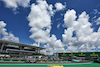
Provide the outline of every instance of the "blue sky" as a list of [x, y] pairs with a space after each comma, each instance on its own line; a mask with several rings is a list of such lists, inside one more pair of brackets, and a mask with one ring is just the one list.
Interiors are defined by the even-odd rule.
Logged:
[[[71, 37], [74, 37], [77, 39], [79, 38], [79, 34], [76, 33], [80, 32], [76, 29], [72, 31], [68, 31], [68, 27], [69, 29], [73, 27], [74, 29], [73, 22], [69, 22], [69, 20], [67, 19], [76, 18], [71, 20], [74, 21], [78, 22], [79, 17], [81, 14], [84, 15], [86, 11], [86, 15], [89, 15], [90, 18], [89, 18], [87, 23], [86, 24], [89, 22], [90, 26], [90, 28], [86, 27], [87, 31], [91, 29], [89, 28], [93, 29], [93, 32], [91, 33], [89, 32], [90, 37], [92, 38], [94, 32], [98, 33], [98, 32], [100, 25], [100, 0], [35, 0], [25, 0], [25, 2], [17, 0], [14, 1], [10, 0], [9, 1], [5, 0], [0, 0], [0, 21], [4, 21], [1, 23], [8, 24], [3, 26], [6, 30], [5, 32], [9, 34], [8, 35], [4, 35], [1, 30], [0, 37], [1, 39], [8, 40], [16, 42], [16, 41], [22, 43], [28, 44], [32, 44], [36, 46], [46, 47], [51, 48], [42, 52], [49, 52], [53, 50], [55, 50], [55, 52], [57, 52], [57, 48], [59, 48], [55, 46], [58, 46], [61, 48], [62, 52], [64, 51], [66, 52], [68, 48], [69, 52], [72, 51], [69, 49], [75, 48], [76, 52], [78, 49], [78, 47], [86, 47], [83, 45], [85, 45], [90, 44], [90, 41], [94, 41], [96, 41], [91, 44], [93, 44], [93, 45], [88, 45], [87, 48], [91, 46], [90, 52], [92, 49], [93, 51], [92, 47], [94, 47], [94, 46], [94, 43], [97, 43], [97, 41], [99, 42], [99, 38], [95, 38], [98, 40], [93, 40], [91, 38], [89, 42], [83, 41], [85, 42], [78, 40], [73, 40], [73, 38], [70, 39], [69, 35], [70, 36], [70, 33], [65, 34], [65, 30], [69, 32], [71, 32], [72, 36]], [[41, 6], [39, 6], [38, 7], [35, 5], [41, 5], [41, 3], [43, 3], [43, 1], [47, 2], [43, 4], [42, 5], [46, 8], [42, 8]], [[38, 19], [39, 21], [39, 19], [42, 20], [37, 23], [36, 21], [33, 21]], [[41, 15], [36, 15], [39, 13], [35, 11], [39, 11], [40, 12]], [[71, 44], [76, 44], [76, 42], [80, 44], [80, 45], [73, 45]], [[44, 27], [42, 28], [38, 27], [38, 26], [42, 26], [42, 23]], [[58, 3], [60, 3], [61, 4], [56, 6], [54, 5]], [[35, 31], [34, 29], [37, 29], [41, 32]], [[37, 9], [39, 8], [44, 11], [40, 11]], [[10, 38], [10, 34], [15, 35], [11, 37]], [[96, 37], [100, 36], [97, 33]], [[43, 33], [45, 37], [41, 36]], [[83, 35], [86, 37], [88, 37], [88, 35]], [[36, 44], [39, 43], [38, 42], [42, 44], [40, 45]], [[51, 8], [52, 10], [49, 9], [49, 6], [50, 6]], [[33, 28], [34, 28], [32, 31], [29, 30]], [[56, 41], [52, 43], [50, 42], [54, 41], [54, 40]], [[64, 42], [64, 40], [67, 41], [69, 42]], [[74, 16], [74, 13], [76, 17], [72, 17]], [[44, 18], [48, 20], [45, 21]], [[67, 36], [61, 36], [63, 35], [63, 34]], [[43, 40], [45, 42], [40, 42]], [[39, 16], [41, 16], [41, 18], [40, 17], [36, 17]], [[69, 38], [68, 40], [65, 38]], [[68, 24], [73, 23], [70, 25]], [[48, 31], [50, 32], [46, 31], [47, 30], [50, 30]], [[50, 5], [51, 5], [53, 6], [51, 7]], [[34, 9], [35, 7], [37, 8], [35, 9]], [[71, 18], [69, 17], [70, 15], [71, 17]], [[37, 24], [41, 23], [40, 24], [40, 25]], [[44, 24], [48, 23], [47, 24], [47, 25]], [[2, 28], [0, 28], [0, 29], [4, 29]], [[38, 35], [39, 36], [35, 35], [38, 34]], [[97, 46], [99, 46], [98, 43]], [[34, 4], [33, 6], [31, 5]], [[43, 30], [44, 29], [45, 29], [45, 31]], [[81, 30], [83, 29], [78, 29]], [[39, 2], [37, 1], [41, 1]], [[47, 4], [48, 6], [46, 6]], [[41, 14], [42, 12], [43, 14]], [[65, 15], [66, 13], [66, 17]], [[42, 18], [43, 17], [44, 17], [43, 19]], [[80, 21], [79, 23], [81, 23]], [[42, 29], [42, 33], [41, 31]], [[68, 12], [70, 13], [67, 13]], [[46, 16], [48, 17], [45, 17]], [[32, 25], [29, 25], [30, 24]], [[35, 24], [37, 25], [34, 25]], [[37, 33], [40, 33], [40, 34]], [[55, 45], [54, 44], [55, 42]], [[60, 46], [59, 45], [60, 43]], [[65, 45], [66, 44], [68, 45]], [[84, 49], [85, 51], [85, 48]]]

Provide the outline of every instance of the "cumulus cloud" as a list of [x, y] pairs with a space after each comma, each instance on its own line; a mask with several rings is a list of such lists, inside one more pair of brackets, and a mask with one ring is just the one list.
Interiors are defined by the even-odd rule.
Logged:
[[69, 28], [66, 30], [65, 28], [64, 33], [63, 35], [62, 33], [63, 43], [67, 45], [70, 44], [70, 45], [77, 40], [76, 39], [75, 37], [72, 37], [73, 35], [74, 28]]
[[67, 51], [70, 52], [78, 52], [78, 50], [76, 46], [68, 46], [66, 50], [67, 53]]
[[[100, 44], [99, 46], [100, 38], [100, 27], [99, 27], [97, 32], [94, 32], [92, 27], [91, 29], [91, 25], [92, 25], [89, 21], [89, 16], [85, 11], [83, 12], [78, 16], [76, 15], [76, 11], [74, 9], [66, 11], [65, 15], [64, 16], [64, 22], [63, 26], [68, 29], [66, 29], [64, 30], [64, 34], [62, 34], [62, 41], [57, 39], [56, 35], [52, 34], [50, 37], [50, 32], [52, 27], [51, 26], [51, 17], [54, 16], [55, 12], [60, 11], [58, 10], [62, 10], [66, 8], [66, 6], [61, 3], [57, 3], [53, 6], [52, 4], [49, 4], [45, 1], [47, 0], [36, 0], [37, 4], [33, 3], [31, 6], [31, 10], [28, 16], [29, 26], [31, 27], [30, 31], [32, 34], [31, 33], [30, 38], [32, 38], [36, 43], [32, 44], [34, 46], [41, 46], [38, 44], [37, 43], [45, 44], [45, 43], [48, 44], [43, 46], [47, 48], [46, 50], [42, 50], [41, 53], [47, 54], [51, 54], [59, 52], [78, 52], [78, 51], [82, 52], [91, 51], [96, 51], [93, 49], [96, 49], [96, 46], [93, 45], [96, 44], [99, 48]], [[1, 1], [5, 2], [7, 8], [11, 8], [15, 10], [20, 6], [25, 7], [23, 8], [28, 7], [29, 7], [30, 1], [31, 0], [3, 0]], [[14, 36], [12, 33], [8, 33], [6, 28], [5, 28], [7, 24], [2, 21], [0, 21], [0, 37], [2, 34], [2, 38], [0, 39], [7, 40], [15, 42], [19, 42], [19, 38]], [[96, 21], [98, 26], [100, 23], [100, 16]], [[95, 9], [95, 14], [99, 14], [98, 10]], [[56, 9], [54, 10], [53, 8], [55, 5]], [[58, 24], [58, 29], [60, 26], [60, 24]], [[67, 49], [63, 48], [66, 46], [67, 46]], [[74, 37], [73, 34], [73, 33], [75, 33]], [[96, 18], [96, 17], [97, 16], [93, 17]]]
[[43, 54], [47, 55], [51, 55], [55, 52], [53, 52], [53, 48], [49, 48], [47, 49], [39, 51]]
[[[46, 44], [48, 44], [43, 46], [49, 49], [45, 50], [43, 50], [40, 52], [47, 54], [45, 53], [49, 54], [50, 52], [50, 54], [55, 53], [51, 51], [55, 49], [52, 48], [61, 48], [59, 47], [63, 48], [64, 47], [63, 44], [59, 38], [59, 41], [55, 35], [51, 35], [50, 37], [50, 32], [52, 27], [51, 26], [51, 22], [52, 20], [51, 19], [52, 17], [55, 13], [56, 12], [55, 9], [52, 8], [54, 7], [51, 3], [50, 5], [44, 0], [37, 0], [37, 2], [36, 0], [37, 4], [33, 3], [31, 6], [31, 10], [28, 16], [29, 26], [31, 27], [30, 31], [32, 34], [31, 33], [30, 38], [31, 38], [37, 43]], [[58, 2], [57, 9], [61, 10], [66, 7], [63, 6], [65, 5], [63, 5], [60, 3], [61, 6], [59, 8], [59, 4]], [[37, 46], [36, 43], [35, 45]]]
[[7, 8], [13, 8], [15, 11], [16, 7], [17, 9], [19, 5], [20, 6], [24, 7], [24, 8], [29, 6], [30, 2], [30, 0], [2, 0], [5, 4]]
[[[48, 44], [43, 46], [47, 48], [46, 50], [42, 50], [41, 53], [48, 54], [52, 54], [58, 52], [75, 52], [82, 51], [80, 52], [85, 51], [93, 51], [91, 50], [97, 47], [93, 46], [96, 42], [97, 45], [99, 45], [100, 39], [100, 27], [96, 33], [95, 31], [94, 33], [93, 28], [91, 28], [91, 24], [92, 25], [89, 21], [89, 16], [85, 11], [83, 12], [78, 16], [76, 15], [76, 11], [74, 9], [66, 11], [65, 15], [64, 16], [64, 22], [63, 26], [68, 29], [66, 29], [64, 30], [64, 34], [62, 34], [62, 42], [59, 38], [59, 41], [56, 36], [53, 33], [50, 37], [50, 32], [52, 27], [51, 26], [51, 20], [52, 22], [51, 17], [54, 15], [55, 11], [54, 9], [53, 11], [53, 6], [52, 4], [48, 5], [48, 3], [44, 0], [37, 0], [37, 4], [34, 4], [34, 2], [31, 6], [31, 10], [29, 15], [28, 16], [29, 26], [31, 27], [30, 31], [32, 34], [31, 33], [30, 38], [31, 38], [37, 43], [46, 44]], [[65, 9], [64, 4], [62, 8], [61, 4], [62, 3], [56, 3], [55, 6], [57, 11], [60, 10], [64, 9], [64, 7]], [[34, 44], [32, 45], [39, 46], [38, 44]], [[63, 48], [66, 46], [67, 46], [67, 49]], [[75, 33], [75, 35], [72, 34]], [[60, 4], [60, 8], [59, 5], [59, 4]], [[89, 50], [86, 50], [87, 49]]]
[[62, 4], [63, 3], [56, 3], [55, 6], [57, 11], [58, 11], [63, 9], [67, 6]]
[[47, 47], [54, 48], [59, 48], [64, 47], [64, 46], [61, 41], [60, 38], [58, 41], [55, 35], [52, 35], [47, 43]]
[[68, 52], [64, 49], [66, 48], [61, 48], [63, 47], [59, 48], [54, 48], [53, 53], [63, 53]]
[[[65, 12], [67, 13], [64, 15], [64, 27], [68, 28], [66, 29], [65, 30], [63, 35], [62, 33], [63, 43], [66, 45], [77, 46], [77, 49], [74, 51], [83, 51], [87, 49], [88, 51], [92, 51], [92, 48], [95, 43], [96, 43], [97, 46], [100, 46], [98, 43], [99, 41], [100, 43], [100, 34], [99, 30], [100, 32], [100, 27], [97, 32], [94, 32], [92, 27], [91, 29], [91, 23], [89, 21], [89, 16], [85, 11], [80, 14], [77, 20], [76, 21], [77, 16], [76, 15], [76, 11], [72, 9], [73, 10], [69, 10]], [[75, 32], [74, 38], [73, 36], [73, 32]]]
[[68, 52], [63, 48], [48, 48], [45, 50], [41, 50], [41, 54], [42, 53], [46, 55], [51, 55], [55, 53], [57, 53]]
[[19, 38], [14, 36], [12, 33], [10, 33], [7, 35], [2, 37], [3, 40], [15, 42], [19, 42]]
[[76, 15], [76, 11], [72, 9], [73, 10], [70, 10], [66, 11], [65, 15], [64, 16], [64, 26], [69, 27], [73, 26], [74, 22], [77, 17]]
[[0, 21], [0, 33], [1, 37], [0, 35], [1, 39], [14, 42], [19, 42], [19, 38], [14, 36], [12, 33], [8, 33], [6, 28], [5, 28], [7, 24], [5, 23], [3, 22], [5, 21]]
[[31, 6], [31, 11], [29, 15], [28, 16], [28, 20], [30, 21], [29, 24], [30, 28], [31, 26], [30, 32], [32, 33], [30, 37], [31, 38], [35, 40], [35, 42], [46, 43], [47, 43], [48, 39], [49, 41], [51, 26], [51, 15], [49, 14], [50, 12], [46, 9], [50, 8], [48, 7], [52, 5], [48, 5], [46, 1], [38, 0], [37, 1], [37, 5], [34, 4], [34, 2]]
[[6, 33], [7, 29], [5, 28], [7, 24], [5, 23], [3, 22], [5, 21], [0, 21], [0, 34], [3, 35], [8, 35], [7, 31]]

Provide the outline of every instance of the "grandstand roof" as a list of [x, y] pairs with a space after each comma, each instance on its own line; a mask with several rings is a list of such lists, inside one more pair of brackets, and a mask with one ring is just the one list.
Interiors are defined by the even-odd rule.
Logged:
[[0, 40], [0, 43], [6, 43], [8, 46], [8, 44], [17, 46], [21, 46], [33, 48], [39, 48], [41, 50], [42, 49], [46, 49], [46, 48], [34, 46], [25, 44], [13, 42], [10, 41]]

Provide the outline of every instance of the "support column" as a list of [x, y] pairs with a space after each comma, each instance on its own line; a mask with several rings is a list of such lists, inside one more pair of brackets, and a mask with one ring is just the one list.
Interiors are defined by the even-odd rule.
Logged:
[[[40, 48], [38, 48], [38, 53], [40, 53]], [[40, 46], [40, 42], [38, 42], [38, 46]]]
[[38, 53], [40, 53], [40, 47], [38, 50]]
[[40, 48], [37, 48], [37, 53], [40, 53]]
[[4, 43], [2, 43], [1, 50], [2, 53], [4, 47]]
[[36, 47], [35, 52], [37, 55], [37, 49]]
[[40, 53], [40, 48], [36, 48], [35, 52], [38, 53]]

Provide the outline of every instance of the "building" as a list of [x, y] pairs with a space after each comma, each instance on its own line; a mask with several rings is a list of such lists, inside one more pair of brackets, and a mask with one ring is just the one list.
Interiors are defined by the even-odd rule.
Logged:
[[9, 60], [13, 59], [24, 60], [28, 60], [32, 58], [33, 58], [34, 55], [40, 56], [38, 55], [42, 55], [44, 54], [40, 54], [40, 50], [47, 49], [45, 48], [39, 47], [25, 44], [17, 43], [8, 41], [0, 40], [0, 56], [1, 60], [4, 59], [11, 59]]

